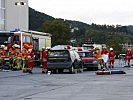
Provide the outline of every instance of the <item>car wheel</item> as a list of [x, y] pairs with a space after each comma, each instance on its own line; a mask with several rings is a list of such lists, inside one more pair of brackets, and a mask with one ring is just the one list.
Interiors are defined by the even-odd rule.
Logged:
[[56, 74], [58, 72], [56, 71], [58, 70], [54, 69], [53, 68], [52, 73]]
[[63, 69], [58, 69], [58, 73], [63, 73]]
[[81, 65], [80, 70], [81, 74], [82, 73], [84, 69], [83, 65]]
[[89, 71], [92, 69], [89, 67], [86, 69]]
[[77, 69], [75, 69], [73, 65], [72, 65], [70, 69], [70, 73], [72, 74], [76, 74], [77, 73]]
[[95, 71], [99, 70], [98, 69], [98, 67], [95, 67]]

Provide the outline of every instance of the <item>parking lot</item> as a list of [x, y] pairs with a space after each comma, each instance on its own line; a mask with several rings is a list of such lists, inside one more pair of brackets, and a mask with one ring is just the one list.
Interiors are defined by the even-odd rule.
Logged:
[[23, 73], [20, 71], [0, 72], [0, 100], [132, 100], [133, 96], [133, 67], [129, 68], [123, 68], [119, 66], [118, 61], [115, 63], [116, 69], [124, 70], [127, 74], [117, 75], [119, 74], [109, 75], [97, 75], [96, 76], [95, 71], [84, 71], [83, 73], [73, 74], [66, 73], [58, 74], [53, 74], [49, 75], [45, 74], [41, 74], [41, 69], [39, 68], [34, 68], [33, 73], [34, 74]]

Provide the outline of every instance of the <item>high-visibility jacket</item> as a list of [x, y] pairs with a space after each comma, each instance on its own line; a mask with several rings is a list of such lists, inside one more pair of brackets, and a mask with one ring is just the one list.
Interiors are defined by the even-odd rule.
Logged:
[[41, 50], [39, 53], [40, 53], [40, 59], [42, 59], [43, 54]]
[[31, 51], [29, 52], [28, 53], [28, 57], [30, 57], [30, 59], [33, 59], [34, 55], [34, 53], [35, 52]]
[[27, 59], [28, 59], [28, 50], [25, 48], [23, 48], [22, 51], [22, 58]]
[[127, 60], [129, 57], [129, 60], [132, 56], [132, 52], [130, 51], [129, 50], [126, 54]]
[[97, 54], [96, 55], [97, 59], [102, 59], [101, 52], [102, 51], [98, 50], [96, 52]]
[[9, 51], [10, 54], [8, 55], [15, 55], [16, 53], [15, 47], [14, 49], [10, 48]]
[[2, 49], [4, 48], [0, 49], [0, 58], [1, 56], [4, 60], [5, 56], [5, 52], [6, 53], [4, 49]]
[[114, 60], [115, 58], [115, 54], [112, 50], [110, 53], [109, 51], [109, 58], [110, 60]]
[[1, 55], [5, 55], [5, 53], [6, 53], [4, 49], [3, 48], [1, 49], [0, 50]]

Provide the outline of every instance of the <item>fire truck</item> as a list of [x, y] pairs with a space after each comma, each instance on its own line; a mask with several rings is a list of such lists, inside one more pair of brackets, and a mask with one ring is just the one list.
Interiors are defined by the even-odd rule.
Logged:
[[49, 33], [46, 33], [34, 31], [21, 31], [13, 32], [3, 31], [5, 32], [0, 32], [0, 45], [5, 45], [5, 48], [4, 48], [6, 51], [5, 60], [9, 61], [7, 60], [9, 60], [8, 53], [9, 49], [15, 44], [16, 44], [20, 45], [21, 51], [23, 47], [24, 42], [25, 43], [32, 44], [33, 46], [35, 57], [35, 61], [39, 61], [40, 60], [39, 53], [42, 49], [43, 48], [51, 47], [51, 36], [53, 36]]

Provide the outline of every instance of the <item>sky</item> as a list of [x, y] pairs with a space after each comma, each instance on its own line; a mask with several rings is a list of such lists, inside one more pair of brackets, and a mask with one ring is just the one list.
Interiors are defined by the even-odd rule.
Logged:
[[34, 9], [38, 11], [42, 12], [55, 18], [63, 18], [63, 19], [79, 21], [90, 24], [93, 23], [99, 24], [101, 25], [105, 24], [110, 25], [133, 25], [133, 0], [29, 0], [29, 6]]

